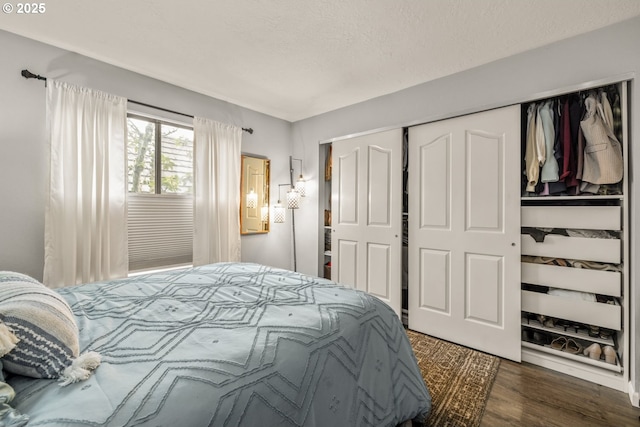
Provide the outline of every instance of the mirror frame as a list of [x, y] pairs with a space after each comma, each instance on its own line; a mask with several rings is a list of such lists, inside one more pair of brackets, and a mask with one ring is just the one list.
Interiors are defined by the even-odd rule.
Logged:
[[[270, 160], [263, 156], [242, 153], [241, 157], [240, 214], [240, 229], [241, 235], [260, 234], [268, 233], [270, 229]], [[247, 195], [252, 189], [258, 194], [257, 208], [247, 208]], [[265, 204], [268, 209], [266, 222], [261, 220], [261, 209]], [[247, 228], [253, 225], [252, 229]], [[259, 163], [263, 163], [260, 168]]]

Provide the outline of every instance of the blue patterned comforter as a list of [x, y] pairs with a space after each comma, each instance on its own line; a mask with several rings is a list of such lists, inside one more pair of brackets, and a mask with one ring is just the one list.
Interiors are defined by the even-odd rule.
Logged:
[[394, 426], [405, 420], [426, 418], [431, 406], [431, 401], [403, 327], [394, 312], [385, 304], [368, 294], [339, 286], [327, 280], [255, 264], [221, 263], [185, 270], [179, 270], [60, 289], [59, 293], [68, 301], [77, 318], [80, 334], [81, 351], [93, 350], [101, 354], [104, 362], [87, 381], [60, 387], [56, 381], [15, 377], [9, 381], [18, 394], [12, 405], [30, 416], [29, 426], [151, 426], [157, 427], [252, 426], [268, 427], [273, 426]]

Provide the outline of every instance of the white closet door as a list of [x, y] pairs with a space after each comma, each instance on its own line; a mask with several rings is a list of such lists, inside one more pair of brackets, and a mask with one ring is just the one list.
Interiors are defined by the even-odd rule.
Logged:
[[332, 183], [332, 280], [367, 292], [379, 298], [392, 307], [397, 314], [401, 316], [401, 277], [402, 177], [402, 129], [387, 131], [334, 142], [332, 149], [333, 164]]
[[417, 331], [520, 362], [521, 347], [520, 336], [520, 106], [512, 106], [410, 128], [409, 133], [409, 327]]

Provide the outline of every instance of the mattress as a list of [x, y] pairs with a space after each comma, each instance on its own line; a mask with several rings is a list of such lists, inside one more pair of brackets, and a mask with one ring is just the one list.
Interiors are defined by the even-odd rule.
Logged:
[[390, 307], [371, 295], [338, 285], [328, 280], [256, 264], [242, 263], [220, 263], [189, 269], [171, 271], [65, 288], [57, 290], [71, 306], [79, 327], [81, 352], [91, 350], [102, 354], [102, 363], [88, 380], [61, 387], [56, 381], [15, 376], [8, 380], [17, 393], [12, 405], [30, 417], [29, 426], [179, 426], [183, 427], [230, 426], [394, 426], [411, 419], [424, 420], [431, 409], [431, 400], [402, 324]]

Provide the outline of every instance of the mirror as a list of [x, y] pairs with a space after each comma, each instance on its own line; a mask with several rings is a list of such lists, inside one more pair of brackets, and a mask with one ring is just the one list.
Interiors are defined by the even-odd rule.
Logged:
[[241, 234], [248, 234], [265, 233], [269, 232], [269, 194], [270, 172], [270, 160], [263, 157], [253, 155], [243, 154], [241, 164], [241, 203], [240, 207], [241, 229]]

